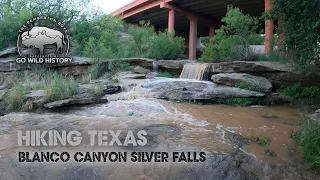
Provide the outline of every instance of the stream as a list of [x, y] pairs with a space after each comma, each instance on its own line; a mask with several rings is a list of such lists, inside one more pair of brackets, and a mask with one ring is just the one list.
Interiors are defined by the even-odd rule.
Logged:
[[[0, 179], [122, 179], [153, 180], [160, 179], [228, 179], [232, 180], [239, 179], [319, 179], [319, 175], [309, 169], [304, 162], [296, 141], [290, 138], [291, 133], [296, 130], [301, 121], [303, 111], [297, 108], [280, 106], [266, 107], [239, 107], [220, 105], [207, 105], [159, 100], [152, 98], [152, 94], [141, 87], [141, 83], [148, 80], [140, 80], [126, 79], [120, 81], [123, 85], [123, 92], [107, 96], [109, 103], [103, 104], [70, 108], [57, 112], [39, 114], [35, 113], [13, 113], [0, 117]], [[144, 146], [90, 146], [90, 138], [85, 136], [79, 146], [58, 146], [54, 147], [34, 146], [17, 146], [17, 130], [55, 130], [60, 131], [65, 130], [69, 132], [75, 130], [83, 133], [93, 130], [119, 130], [123, 132], [144, 130], [148, 133], [147, 137], [148, 143]], [[126, 152], [130, 153], [135, 151], [148, 152], [167, 152], [171, 154], [175, 152], [191, 152], [190, 158], [199, 158], [200, 152], [204, 152], [206, 158], [204, 162], [172, 162], [171, 155], [168, 162], [77, 162], [73, 161], [63, 162], [18, 162], [18, 155], [20, 151], [33, 152], [44, 152], [49, 151], [62, 152], [67, 151], [74, 155], [77, 152], [93, 152], [103, 151]], [[270, 143], [263, 146], [259, 145], [254, 139], [261, 136], [270, 138]], [[127, 132], [119, 135], [120, 141], [124, 140]]]

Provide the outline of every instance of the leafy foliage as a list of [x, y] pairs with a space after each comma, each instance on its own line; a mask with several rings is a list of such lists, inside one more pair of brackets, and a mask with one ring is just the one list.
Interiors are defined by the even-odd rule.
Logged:
[[299, 134], [298, 139], [300, 140], [301, 144], [301, 150], [304, 156], [309, 163], [312, 168], [320, 168], [320, 148], [319, 150], [320, 144], [320, 121], [315, 121], [307, 119], [306, 119], [303, 124], [299, 131]]
[[281, 91], [279, 92], [285, 95], [290, 96], [297, 99], [305, 99], [316, 100], [320, 100], [320, 87], [315, 86], [307, 87], [302, 86], [300, 83], [298, 83], [294, 85], [278, 91]]
[[154, 35], [151, 40], [150, 54], [149, 57], [157, 59], [170, 60], [172, 60], [179, 59], [185, 51], [186, 49], [185, 42], [184, 38], [174, 36], [174, 33], [172, 34], [166, 31], [164, 32], [159, 32], [158, 35]]
[[6, 106], [8, 111], [20, 111], [23, 107], [26, 101], [26, 95], [28, 92], [27, 88], [25, 87], [20, 83], [18, 83], [12, 88], [6, 92], [7, 95], [5, 99], [4, 100]]
[[315, 62], [319, 64], [319, 59], [320, 49], [319, 47], [320, 35], [319, 31], [320, 27], [320, 21], [319, 0], [277, 0], [273, 2], [273, 9], [267, 14], [267, 18], [271, 18], [275, 20], [282, 18], [283, 20], [277, 28], [279, 32], [283, 32], [285, 35], [284, 44], [285, 48], [290, 49], [294, 56], [295, 63], [301, 65], [311, 64]]
[[203, 54], [199, 60], [204, 62], [219, 61], [231, 61], [235, 59], [246, 57], [246, 59], [249, 55], [249, 39], [257, 37], [256, 31], [258, 26], [258, 19], [249, 15], [244, 15], [239, 8], [235, 8], [231, 6], [228, 6], [227, 13], [225, 17], [223, 17], [222, 22], [225, 24], [218, 30], [216, 30], [216, 34], [210, 41], [205, 49], [203, 49]]
[[144, 21], [140, 21], [139, 23], [140, 27], [138, 28], [132, 25], [129, 27], [128, 32], [133, 38], [133, 39], [130, 44], [125, 44], [123, 45], [124, 53], [125, 51], [124, 57], [148, 57], [149, 55], [151, 40], [155, 33], [154, 27], [150, 26], [150, 22]]
[[52, 74], [52, 79], [45, 81], [45, 86], [47, 94], [47, 97], [49, 101], [53, 101], [60, 100], [70, 97], [75, 94], [78, 90], [78, 84], [74, 79], [73, 77], [67, 77], [57, 73], [53, 73], [55, 74]]

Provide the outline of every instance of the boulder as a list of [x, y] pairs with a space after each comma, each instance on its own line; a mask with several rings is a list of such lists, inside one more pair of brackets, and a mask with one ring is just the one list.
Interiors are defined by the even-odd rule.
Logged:
[[150, 73], [150, 70], [142, 67], [140, 66], [136, 66], [133, 70], [134, 73], [141, 74], [146, 74]]
[[243, 73], [220, 73], [222, 74], [217, 74], [212, 76], [211, 78], [214, 83], [221, 84], [229, 86], [233, 86], [241, 85], [245, 87], [239, 87], [245, 89], [252, 90], [265, 93], [273, 91], [272, 90], [272, 85], [270, 81], [263, 77], [260, 77], [247, 74]]
[[158, 68], [160, 69], [160, 70], [172, 72], [181, 73], [182, 70], [185, 64], [189, 63], [193, 63], [196, 61], [188, 60], [161, 60], [157, 61]]
[[[140, 66], [145, 68], [149, 68], [149, 69], [153, 68], [153, 64], [154, 60], [153, 59], [143, 58], [120, 58], [122, 59], [117, 59], [115, 60], [125, 61], [123, 62], [128, 62], [130, 65], [135, 66]], [[110, 61], [112, 61], [111, 59]]]
[[40, 107], [44, 106], [46, 108], [54, 108], [58, 107], [75, 105], [80, 104], [84, 104], [103, 103], [107, 100], [98, 98], [99, 94], [101, 96], [105, 94], [111, 94], [120, 91], [120, 86], [108, 85], [106, 84], [92, 83], [90, 84], [81, 84], [79, 87], [77, 94], [69, 98], [52, 102], [48, 102], [46, 90], [42, 90], [30, 91], [26, 96], [27, 100], [31, 102], [32, 102], [33, 106], [36, 107]]
[[26, 95], [26, 99], [31, 101], [36, 107], [39, 107], [44, 104], [47, 98], [47, 94], [45, 90], [34, 90], [36, 91], [31, 91], [27, 94]]
[[78, 94], [82, 94], [90, 92], [94, 89], [98, 89], [104, 93], [105, 94], [112, 94], [120, 91], [121, 89], [121, 87], [119, 86], [109, 85], [105, 84], [101, 84], [98, 82], [99, 83], [83, 84], [79, 85]]
[[294, 70], [294, 68], [287, 64], [283, 64], [275, 62], [271, 62], [241, 61], [235, 61], [233, 62], [229, 62], [213, 63], [211, 68], [212, 74], [227, 73], [245, 73], [257, 76], [265, 77], [277, 88], [282, 88], [293, 85], [299, 82], [305, 86], [320, 86], [320, 81], [314, 80], [320, 78], [320, 69], [315, 66], [308, 67], [308, 71], [310, 72], [310, 75], [305, 75], [301, 73]]
[[44, 107], [48, 109], [56, 108], [65, 106], [80, 105], [86, 104], [101, 103], [105, 103], [108, 101], [105, 99], [93, 97], [89, 97], [75, 96], [75, 97], [67, 99], [61, 100], [56, 101], [44, 104]]
[[127, 74], [121, 77], [123, 79], [146, 79], [146, 74]]
[[168, 79], [164, 78], [164, 79], [157, 80], [149, 82], [143, 83], [142, 86], [144, 88], [150, 89], [153, 94], [155, 98], [163, 99], [180, 100], [203, 100], [220, 99], [235, 98], [240, 97], [238, 98], [255, 97], [264, 97], [265, 94], [253, 91], [236, 88], [222, 85], [218, 85], [214, 83], [206, 81], [201, 81], [185, 79]]
[[284, 94], [276, 93], [270, 93], [272, 94], [268, 94], [265, 98], [264, 97], [263, 104], [272, 105], [293, 105], [291, 104], [295, 103], [295, 99], [291, 97], [283, 95]]
[[17, 55], [18, 53], [18, 49], [15, 47], [10, 47], [12, 48], [8, 48], [0, 52], [0, 57], [8, 57], [13, 55]]

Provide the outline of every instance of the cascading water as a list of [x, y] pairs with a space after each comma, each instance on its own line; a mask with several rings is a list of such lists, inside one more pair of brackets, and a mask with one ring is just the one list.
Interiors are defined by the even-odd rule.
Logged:
[[202, 63], [192, 63], [184, 65], [183, 69], [181, 73], [180, 78], [187, 79], [205, 80], [209, 80], [210, 66], [210, 64]]

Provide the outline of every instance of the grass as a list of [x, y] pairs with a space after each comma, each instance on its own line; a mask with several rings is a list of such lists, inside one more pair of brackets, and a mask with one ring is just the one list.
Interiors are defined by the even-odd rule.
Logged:
[[7, 107], [7, 111], [18, 111], [22, 110], [23, 107], [26, 102], [26, 94], [28, 93], [28, 89], [26, 87], [19, 83], [20, 84], [17, 84], [12, 88], [6, 92], [6, 97], [4, 98], [4, 102]]
[[239, 82], [241, 83], [236, 83], [235, 87], [237, 88], [249, 90], [254, 91], [259, 91], [259, 89], [258, 88], [253, 86], [249, 84], [244, 82]]
[[89, 92], [90, 93], [95, 97], [100, 98], [101, 97], [105, 94], [103, 88], [100, 86], [98, 86], [96, 85], [92, 87]]
[[69, 77], [56, 73], [54, 73], [52, 79], [48, 81], [44, 82], [47, 84], [45, 86], [47, 94], [47, 97], [49, 101], [55, 101], [60, 100], [73, 96], [78, 90], [78, 84], [74, 79], [73, 77]]
[[234, 105], [243, 106], [247, 106], [255, 104], [259, 104], [258, 105], [262, 104], [261, 100], [253, 98], [229, 98], [225, 100], [226, 101], [221, 103], [226, 103], [228, 105]]
[[284, 56], [279, 56], [279, 53], [278, 52], [274, 52], [272, 53], [267, 55], [263, 54], [261, 54], [253, 55], [255, 56], [251, 58], [254, 59], [257, 61], [264, 61], [277, 62], [285, 64], [290, 63], [290, 59], [288, 57]]
[[307, 87], [302, 86], [300, 83], [295, 84], [284, 89], [279, 90], [280, 93], [284, 95], [292, 97], [296, 99], [303, 99], [316, 100], [320, 100], [320, 87], [315, 86]]
[[258, 145], [263, 146], [265, 146], [271, 143], [271, 138], [267, 136], [259, 135], [250, 135], [249, 138], [253, 141], [255, 141]]
[[162, 77], [173, 78], [174, 77], [171, 73], [163, 71], [161, 71], [155, 76], [158, 77]]
[[302, 125], [297, 135], [297, 139], [301, 142], [300, 147], [301, 145], [301, 150], [305, 158], [312, 168], [316, 168], [319, 169], [320, 167], [320, 122], [319, 118], [318, 121], [310, 120], [307, 117], [306, 119]]

